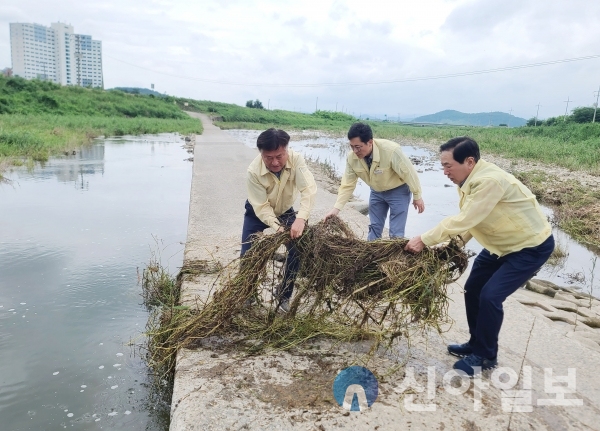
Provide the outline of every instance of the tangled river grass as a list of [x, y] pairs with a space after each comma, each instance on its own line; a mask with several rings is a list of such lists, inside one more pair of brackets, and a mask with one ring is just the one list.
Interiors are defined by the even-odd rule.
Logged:
[[[447, 321], [448, 300], [447, 285], [457, 279], [467, 267], [468, 259], [464, 250], [454, 240], [444, 247], [428, 248], [416, 255], [404, 251], [407, 239], [385, 239], [369, 242], [359, 239], [341, 219], [333, 218], [306, 228], [305, 233], [296, 242], [301, 262], [289, 313], [281, 313], [272, 293], [281, 280], [281, 266], [273, 261], [278, 251], [290, 240], [288, 232], [258, 236], [252, 247], [240, 261], [235, 261], [225, 268], [202, 261], [184, 264], [181, 272], [194, 275], [219, 272], [214, 293], [196, 309], [179, 305], [172, 293], [159, 295], [162, 306], [157, 308], [148, 325], [147, 361], [155, 372], [162, 376], [173, 375], [177, 351], [181, 348], [195, 348], [216, 337], [223, 343], [248, 354], [258, 354], [267, 350], [287, 350], [300, 346], [307, 341], [322, 338], [335, 342], [372, 340], [371, 353], [382, 347], [389, 348], [397, 337], [408, 337], [411, 331], [429, 328], [440, 330], [440, 324]], [[164, 282], [159, 269], [144, 272], [144, 290], [148, 293], [153, 279]], [[166, 283], [166, 290], [179, 293], [182, 276], [175, 282]], [[158, 295], [150, 293], [144, 299], [151, 302]]]

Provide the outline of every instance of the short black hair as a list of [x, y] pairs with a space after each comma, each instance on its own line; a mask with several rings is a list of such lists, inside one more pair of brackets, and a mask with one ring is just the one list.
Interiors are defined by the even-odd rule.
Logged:
[[270, 128], [259, 135], [257, 139], [257, 148], [261, 151], [273, 151], [278, 149], [281, 147], [287, 147], [289, 142], [290, 138], [289, 134], [284, 131], [280, 129]]
[[350, 140], [357, 137], [359, 138], [361, 142], [365, 143], [365, 144], [373, 138], [373, 133], [371, 127], [367, 124], [360, 122], [355, 122], [350, 128], [348, 132], [348, 139]]
[[472, 138], [465, 136], [458, 137], [453, 138], [440, 146], [440, 152], [453, 150], [453, 159], [462, 165], [467, 157], [473, 157], [476, 163], [480, 158], [480, 151], [477, 142]]

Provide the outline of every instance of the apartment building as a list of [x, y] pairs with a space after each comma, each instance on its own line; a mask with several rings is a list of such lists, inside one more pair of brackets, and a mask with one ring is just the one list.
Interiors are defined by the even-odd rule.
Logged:
[[12, 65], [13, 73], [26, 79], [38, 79], [47, 80], [64, 85], [103, 87], [102, 56], [102, 50], [101, 41], [93, 40], [91, 36], [75, 34], [72, 25], [56, 22], [47, 27], [38, 24], [22, 23], [10, 23]]

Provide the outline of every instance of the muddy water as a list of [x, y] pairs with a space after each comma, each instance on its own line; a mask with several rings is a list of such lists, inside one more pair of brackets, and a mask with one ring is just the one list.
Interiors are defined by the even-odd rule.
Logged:
[[[406, 230], [406, 237], [415, 236], [433, 227], [445, 217], [456, 214], [458, 210], [458, 196], [455, 185], [443, 175], [437, 154], [427, 149], [410, 146], [403, 146], [403, 150], [413, 161], [418, 172], [423, 190], [423, 196], [426, 206], [426, 211], [420, 215], [410, 206]], [[586, 293], [592, 291], [595, 296], [600, 297], [600, 259], [592, 272], [593, 264], [596, 254], [572, 240], [570, 236], [558, 229], [553, 229], [557, 242], [568, 254], [562, 263], [554, 266], [545, 265], [540, 272], [539, 276], [559, 284], [582, 288]], [[309, 158], [330, 164], [341, 175], [344, 169], [346, 155], [349, 149], [346, 139], [319, 135], [314, 132], [303, 132], [292, 136], [290, 147]], [[256, 148], [256, 138], [260, 132], [251, 130], [228, 130], [229, 133], [250, 147]], [[355, 192], [357, 198], [368, 202], [370, 188], [360, 180]], [[483, 247], [473, 239], [467, 246], [476, 253]], [[544, 207], [545, 214], [552, 215], [552, 211]]]
[[186, 233], [192, 165], [178, 135], [165, 135], [103, 140], [75, 155], [54, 159], [30, 172], [21, 167], [7, 175], [13, 184], [0, 185], [0, 430], [110, 429], [145, 430], [164, 430], [165, 417], [148, 398], [145, 366], [128, 342], [142, 342], [141, 334], [147, 321], [147, 312], [141, 305], [138, 271], [149, 261], [151, 248], [156, 245], [153, 235], [160, 239], [163, 261], [174, 273], [181, 262]]

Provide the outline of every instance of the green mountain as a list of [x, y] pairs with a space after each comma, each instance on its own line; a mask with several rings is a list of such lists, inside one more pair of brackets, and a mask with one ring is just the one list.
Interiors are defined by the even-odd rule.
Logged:
[[411, 121], [416, 122], [443, 124], [460, 125], [483, 126], [498, 126], [504, 124], [510, 127], [515, 127], [524, 126], [527, 122], [525, 119], [502, 112], [476, 113], [465, 113], [453, 110], [446, 110], [433, 114], [417, 117]]

